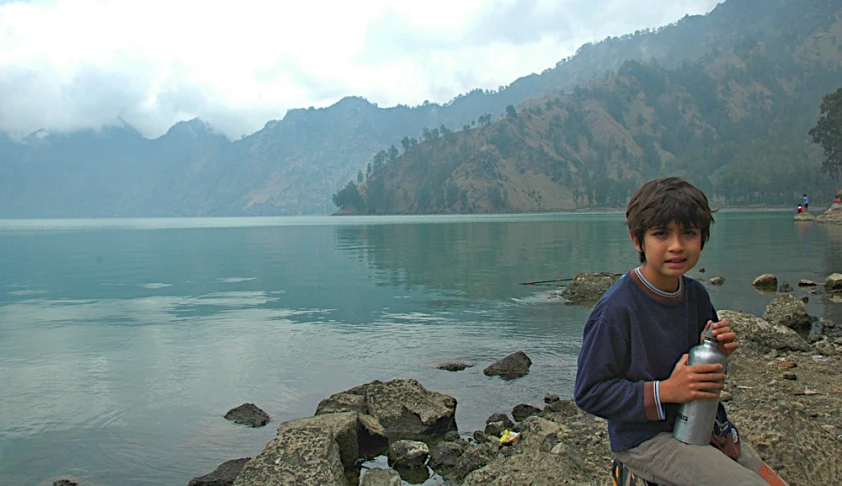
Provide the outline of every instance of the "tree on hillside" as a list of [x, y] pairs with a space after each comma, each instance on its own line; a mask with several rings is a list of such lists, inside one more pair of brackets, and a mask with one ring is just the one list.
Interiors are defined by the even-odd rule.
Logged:
[[393, 145], [391, 145], [388, 150], [388, 155], [389, 161], [393, 161], [398, 157], [399, 153], [398, 149]]
[[363, 173], [362, 170], [358, 170], [357, 177], [357, 184], [361, 184], [364, 182], [365, 178]]
[[478, 121], [481, 126], [486, 126], [490, 124], [491, 122], [491, 114], [487, 114], [479, 116]]
[[357, 186], [353, 181], [349, 181], [347, 185], [341, 190], [334, 194], [332, 198], [335, 205], [340, 208], [352, 207], [360, 211], [364, 206], [364, 202], [358, 190]]
[[410, 137], [406, 136], [401, 140], [401, 144], [404, 150], [405, 153], [411, 146]]
[[809, 134], [812, 138], [812, 142], [821, 146], [826, 157], [822, 165], [822, 171], [831, 177], [835, 177], [837, 188], [839, 188], [842, 175], [842, 88], [838, 88], [835, 92], [825, 95], [820, 106], [820, 116], [815, 126], [809, 130]]
[[509, 117], [514, 119], [518, 117], [517, 111], [513, 105], [507, 105], [505, 109], [506, 111], [506, 115]]

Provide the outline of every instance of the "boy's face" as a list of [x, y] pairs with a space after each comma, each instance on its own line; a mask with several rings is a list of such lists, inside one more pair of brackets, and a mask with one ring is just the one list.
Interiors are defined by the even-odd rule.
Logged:
[[645, 255], [645, 261], [641, 270], [648, 281], [658, 288], [665, 291], [676, 291], [678, 283], [678, 278], [696, 265], [700, 257], [702, 246], [702, 238], [701, 231], [697, 228], [686, 228], [674, 222], [662, 228], [650, 228], [644, 234], [644, 241], [640, 242], [632, 233], [631, 237], [637, 250]]

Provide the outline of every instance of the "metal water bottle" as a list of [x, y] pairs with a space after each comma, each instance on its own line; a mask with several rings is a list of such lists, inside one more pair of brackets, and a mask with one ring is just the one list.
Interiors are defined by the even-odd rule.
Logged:
[[[719, 390], [707, 390], [717, 395], [717, 399], [697, 399], [681, 405], [674, 425], [673, 434], [675, 438], [685, 443], [695, 445], [709, 445], [719, 403]], [[713, 324], [704, 334], [704, 338], [702, 343], [689, 350], [688, 365], [711, 364], [723, 364], [723, 372], [727, 364], [727, 357], [720, 349], [718, 342], [713, 335]]]

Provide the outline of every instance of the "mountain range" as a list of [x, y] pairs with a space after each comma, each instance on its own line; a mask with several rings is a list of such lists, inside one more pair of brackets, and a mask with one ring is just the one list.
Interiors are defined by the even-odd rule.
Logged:
[[[688, 16], [670, 25], [588, 44], [540, 74], [527, 75], [498, 90], [474, 90], [443, 104], [381, 108], [360, 97], [347, 97], [326, 108], [289, 110], [282, 120], [269, 121], [260, 131], [232, 142], [198, 119], [177, 123], [164, 136], [149, 140], [123, 121], [95, 130], [56, 134], [39, 131], [20, 139], [0, 133], [0, 217], [220, 216], [325, 214], [335, 211], [337, 195], [342, 213], [485, 212], [541, 211], [616, 205], [641, 178], [674, 171], [703, 182], [727, 204], [784, 204], [792, 191], [824, 191], [830, 182], [816, 169], [820, 154], [806, 142], [806, 130], [814, 121], [822, 94], [839, 86], [840, 5], [834, 0], [727, 0], [705, 16]], [[774, 178], [785, 178], [790, 186], [776, 187]], [[766, 171], [765, 163], [779, 168]]]

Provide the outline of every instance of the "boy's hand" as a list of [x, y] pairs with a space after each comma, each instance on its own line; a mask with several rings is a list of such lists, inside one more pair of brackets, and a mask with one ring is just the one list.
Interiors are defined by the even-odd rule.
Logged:
[[[730, 321], [725, 320], [714, 323], [710, 319], [704, 329], [703, 334], [712, 324], [714, 328], [713, 334], [717, 339], [724, 354], [728, 357], [739, 347], [739, 343], [736, 342], [736, 334], [730, 327]], [[702, 335], [700, 342], [704, 339]]]
[[688, 366], [688, 355], [684, 354], [675, 366], [670, 378], [660, 383], [660, 397], [662, 403], [685, 403], [697, 399], [715, 399], [719, 397], [709, 390], [724, 390], [725, 375], [722, 371], [723, 366], [719, 364], [703, 364]]

